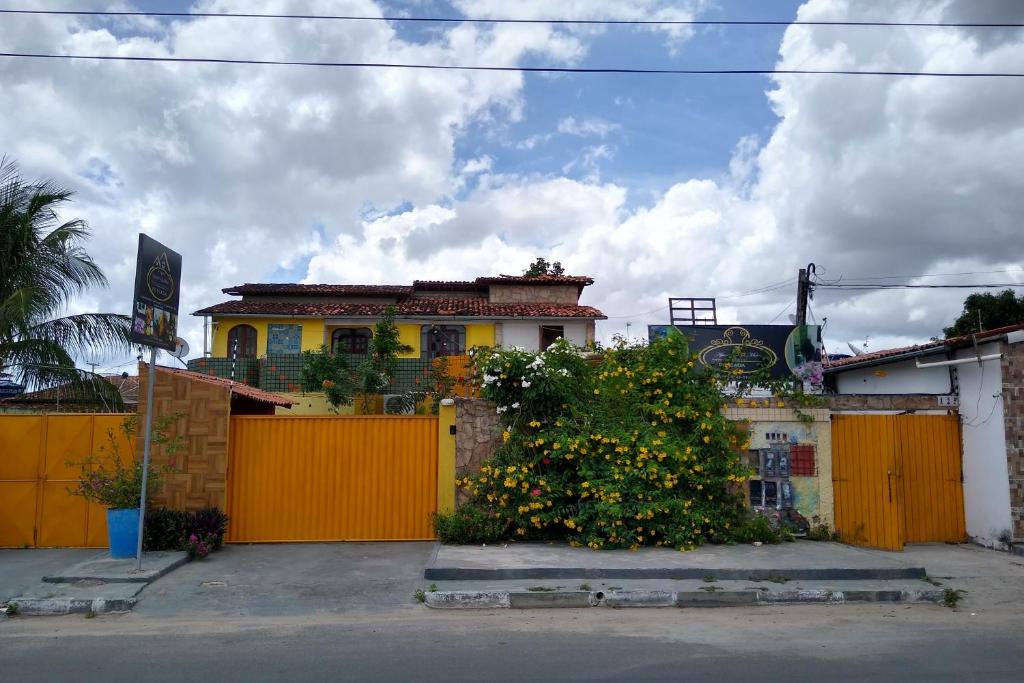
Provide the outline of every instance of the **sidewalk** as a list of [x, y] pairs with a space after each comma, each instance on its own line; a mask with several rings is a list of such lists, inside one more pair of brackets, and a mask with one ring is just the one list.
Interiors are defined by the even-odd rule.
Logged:
[[437, 608], [682, 606], [686, 607], [788, 603], [907, 602], [943, 602], [951, 591], [968, 589], [968, 584], [998, 596], [1001, 584], [1018, 598], [1024, 588], [1024, 563], [1014, 561], [1013, 556], [970, 546], [938, 544], [910, 546], [901, 554], [823, 542], [799, 541], [776, 545], [705, 546], [686, 553], [663, 549], [593, 551], [560, 544], [525, 543], [490, 546], [442, 546], [424, 573], [426, 605]]

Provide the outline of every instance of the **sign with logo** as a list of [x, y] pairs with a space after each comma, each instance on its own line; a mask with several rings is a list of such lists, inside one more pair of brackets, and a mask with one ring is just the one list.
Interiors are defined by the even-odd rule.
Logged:
[[[763, 369], [769, 369], [771, 377], [782, 379], [792, 378], [809, 379], [817, 369], [820, 375], [820, 355], [821, 343], [820, 326], [763, 325], [720, 325], [716, 326], [675, 326], [677, 330], [690, 339], [690, 348], [701, 364], [709, 368], [744, 376], [748, 376]], [[670, 325], [650, 325], [648, 331], [650, 340], [666, 336]]]
[[176, 346], [181, 270], [181, 255], [147, 236], [140, 233], [133, 302], [131, 340], [139, 344], [174, 351]]

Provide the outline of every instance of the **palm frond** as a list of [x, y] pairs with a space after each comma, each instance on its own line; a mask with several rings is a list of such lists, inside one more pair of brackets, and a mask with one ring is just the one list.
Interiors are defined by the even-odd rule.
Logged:
[[28, 338], [47, 340], [58, 344], [73, 356], [81, 356], [101, 352], [125, 352], [131, 350], [130, 334], [131, 318], [125, 315], [106, 313], [87, 313], [52, 319], [31, 325], [27, 333]]

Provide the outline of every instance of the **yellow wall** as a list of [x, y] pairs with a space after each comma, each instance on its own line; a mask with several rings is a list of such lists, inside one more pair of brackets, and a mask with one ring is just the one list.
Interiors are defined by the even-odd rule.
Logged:
[[229, 357], [227, 343], [229, 331], [237, 325], [248, 324], [255, 328], [257, 332], [257, 356], [266, 355], [267, 339], [268, 335], [267, 328], [268, 324], [297, 324], [302, 325], [302, 334], [301, 347], [302, 351], [311, 350], [318, 350], [323, 343], [324, 323], [323, 319], [299, 318], [264, 318], [232, 317], [219, 319], [214, 316], [214, 321], [218, 323], [212, 342], [212, 357]]
[[[246, 324], [253, 326], [257, 332], [257, 357], [266, 354], [268, 324], [299, 324], [303, 326], [302, 341], [302, 350], [318, 350], [324, 342], [324, 319], [298, 318], [279, 318], [235, 317], [216, 319], [218, 323], [212, 342], [212, 357], [228, 357], [227, 339], [230, 330], [237, 325]], [[466, 344], [467, 348], [495, 345], [495, 323], [466, 324]], [[401, 343], [411, 346], [412, 351], [399, 355], [403, 358], [419, 358], [421, 354], [421, 324], [405, 323], [397, 323]], [[367, 324], [351, 325], [332, 325], [331, 330], [342, 327], [373, 327]]]
[[412, 349], [410, 352], [399, 354], [399, 357], [406, 358], [419, 358], [421, 354], [421, 325], [417, 324], [401, 323], [397, 323], [400, 340], [403, 344], [408, 345]]
[[466, 325], [466, 350], [475, 347], [491, 347], [495, 346], [495, 325], [492, 323], [474, 324]]
[[289, 408], [277, 406], [275, 410], [275, 415], [351, 415], [355, 413], [352, 405], [340, 406], [336, 414], [332, 409], [324, 394], [320, 392], [296, 392], [292, 393], [280, 392], [274, 393], [297, 402]]

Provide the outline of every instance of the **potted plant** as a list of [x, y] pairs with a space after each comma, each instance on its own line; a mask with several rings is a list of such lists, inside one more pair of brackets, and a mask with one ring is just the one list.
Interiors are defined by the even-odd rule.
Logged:
[[[81, 473], [76, 487], [68, 490], [70, 494], [80, 496], [87, 500], [107, 507], [108, 536], [111, 558], [130, 558], [136, 555], [140, 520], [143, 464], [130, 455], [126, 464], [113, 430], [107, 430], [108, 444], [99, 447], [99, 455], [92, 455], [79, 462], [69, 462], [68, 465], [80, 467]], [[156, 418], [152, 440], [155, 447], [162, 447], [167, 454], [172, 454], [183, 447], [183, 439], [179, 436], [171, 437], [167, 435], [167, 428], [179, 418], [180, 414]], [[163, 473], [174, 468], [170, 465], [151, 466], [147, 480], [147, 496], [158, 487]], [[120, 429], [134, 450], [134, 439], [137, 429], [137, 421], [134, 416], [125, 419]]]

